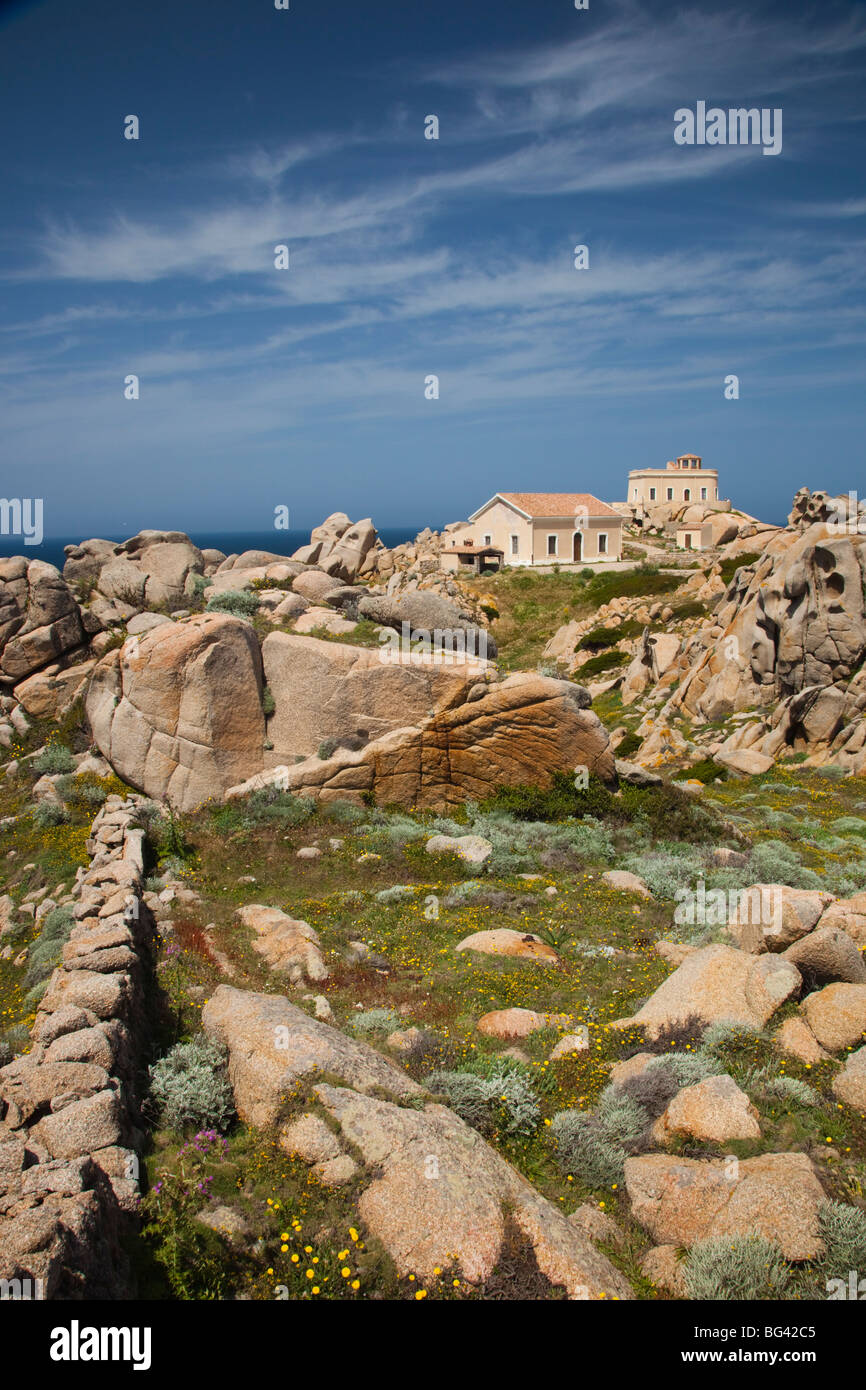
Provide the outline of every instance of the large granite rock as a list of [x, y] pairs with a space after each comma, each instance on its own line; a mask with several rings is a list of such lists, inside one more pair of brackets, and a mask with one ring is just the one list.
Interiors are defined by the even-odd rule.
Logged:
[[84, 704], [97, 746], [123, 779], [151, 797], [170, 800], [181, 810], [191, 809], [259, 770], [262, 764], [264, 734], [261, 655], [252, 626], [229, 615], [207, 614], [159, 627], [107, 654], [95, 669]]
[[801, 989], [802, 981], [799, 972], [791, 962], [776, 955], [754, 955], [723, 945], [710, 945], [691, 953], [631, 1018], [617, 1021], [620, 1027], [643, 1026], [649, 1037], [654, 1038], [667, 1027], [680, 1025], [695, 1016], [707, 1024], [723, 1020], [763, 1027], [778, 1008]]
[[14, 557], [0, 563], [0, 678], [18, 682], [83, 645], [87, 640], [79, 607], [68, 585], [55, 567], [42, 561]]
[[634, 1218], [649, 1231], [654, 1241], [688, 1248], [706, 1238], [748, 1235], [755, 1231], [779, 1245], [786, 1258], [795, 1261], [814, 1259], [824, 1251], [818, 1224], [818, 1211], [826, 1197], [810, 1160], [804, 1153], [775, 1153], [738, 1161], [727, 1159], [705, 1161], [654, 1154], [626, 1159], [625, 1180]]
[[230, 1077], [239, 1115], [251, 1125], [265, 1126], [276, 1121], [287, 1099], [301, 1079], [314, 1079], [316, 1075], [335, 1077], [362, 1093], [381, 1091], [406, 1100], [423, 1096], [422, 1088], [371, 1046], [309, 1016], [282, 996], [258, 994], [220, 984], [201, 1012], [204, 1031], [228, 1049]]
[[180, 607], [195, 593], [195, 576], [204, 574], [205, 562], [201, 552], [185, 533], [145, 530], [115, 548], [115, 553], [100, 569], [94, 585], [102, 595], [140, 610], [162, 604], [172, 608]]
[[452, 1269], [470, 1283], [480, 1283], [493, 1273], [504, 1244], [508, 1217], [533, 1253], [540, 1271], [555, 1286], [564, 1287], [571, 1299], [626, 1299], [632, 1296], [628, 1282], [594, 1246], [586, 1234], [538, 1192], [470, 1127], [444, 1106], [429, 1103], [422, 1109], [403, 1107], [343, 1088], [320, 1084], [315, 1093], [341, 1133], [364, 1162], [367, 1182], [358, 1202], [359, 1217], [390, 1254], [400, 1274], [433, 1279], [435, 1271]]
[[[229, 795], [240, 795], [276, 779], [289, 790], [316, 797], [361, 801], [366, 792], [380, 803], [437, 808], [487, 796], [496, 786], [550, 785], [554, 774], [583, 766], [606, 783], [615, 783], [614, 760], [605, 728], [589, 708], [587, 693], [570, 682], [521, 673], [498, 683], [488, 683], [485, 670], [470, 663], [437, 665], [435, 656], [413, 659], [412, 664], [380, 665], [367, 651], [275, 633], [265, 641], [265, 673], [277, 707], [268, 729], [275, 750], [268, 757], [282, 768], [232, 788]], [[301, 763], [287, 765], [292, 750], [331, 729], [352, 732], [363, 747], [338, 747], [328, 759], [311, 756]], [[317, 679], [300, 681], [293, 663], [301, 642], [311, 646], [304, 660]], [[388, 719], [392, 727], [364, 744], [367, 731], [375, 732]], [[344, 685], [335, 679], [335, 666], [342, 661], [348, 677]], [[429, 692], [432, 697], [420, 720], [417, 714]], [[326, 658], [316, 649], [329, 647]]]

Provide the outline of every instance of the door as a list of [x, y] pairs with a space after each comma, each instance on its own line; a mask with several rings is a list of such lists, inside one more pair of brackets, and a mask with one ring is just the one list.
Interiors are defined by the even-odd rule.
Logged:
[[576, 531], [573, 537], [573, 562], [579, 562], [582, 558], [582, 532]]

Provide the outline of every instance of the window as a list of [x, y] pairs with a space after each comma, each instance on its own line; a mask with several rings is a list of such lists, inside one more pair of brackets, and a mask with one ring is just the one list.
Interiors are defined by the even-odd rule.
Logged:
[[673, 488], [668, 486], [667, 491], [667, 500], [672, 502], [673, 498]]
[[690, 488], [685, 488], [683, 496], [685, 501], [690, 501]]
[[606, 554], [608, 553], [607, 543], [608, 539], [607, 533], [598, 533], [598, 551], [599, 555]]
[[483, 540], [485, 546], [490, 546], [492, 543], [492, 534], [485, 534]]
[[516, 557], [519, 553], [519, 535], [512, 534], [510, 538], [511, 544], [511, 555]]
[[558, 539], [555, 533], [547, 536], [547, 552], [548, 556], [556, 556], [558, 552]]
[[656, 500], [656, 488], [652, 486], [649, 490], [649, 494], [650, 500]]
[[633, 498], [636, 500], [638, 497], [638, 488], [636, 487], [634, 488], [633, 489]]
[[707, 500], [707, 488], [702, 486], [701, 491], [701, 500]]

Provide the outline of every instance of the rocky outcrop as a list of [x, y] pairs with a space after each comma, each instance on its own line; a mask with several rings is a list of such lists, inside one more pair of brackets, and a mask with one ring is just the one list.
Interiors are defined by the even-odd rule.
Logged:
[[318, 935], [307, 922], [290, 918], [287, 914], [278, 909], [257, 904], [240, 907], [237, 914], [244, 925], [250, 927], [254, 934], [253, 947], [277, 973], [286, 975], [292, 983], [300, 983], [305, 979], [312, 983], [327, 979], [329, 973], [322, 956]]
[[[735, 734], [712, 751], [723, 761], [733, 754], [773, 760], [786, 753], [807, 752], [812, 763], [835, 761], [851, 773], [866, 768], [866, 680], [862, 665], [866, 650], [866, 535], [843, 533], [821, 521], [800, 533], [790, 530], [779, 534], [758, 561], [737, 571], [711, 623], [691, 639], [672, 671], [681, 679], [661, 715], [684, 714], [697, 722], [722, 718], [747, 709], [766, 707], [767, 714], [739, 727]], [[634, 761], [646, 761], [643, 748]]]
[[[300, 763], [274, 770], [230, 789], [228, 796], [244, 795], [258, 786], [277, 783], [286, 789], [325, 800], [346, 799], [360, 802], [366, 793], [381, 803], [436, 808], [483, 798], [497, 786], [550, 785], [554, 773], [584, 766], [594, 775], [609, 783], [615, 780], [613, 756], [604, 726], [587, 707], [587, 694], [570, 682], [529, 675], [516, 675], [498, 683], [470, 682], [464, 677], [453, 698], [413, 726], [395, 728], [356, 750], [339, 748], [329, 758], [310, 757]], [[280, 693], [268, 679], [279, 709]]]
[[10, 682], [20, 682], [33, 673], [82, 648], [87, 641], [82, 615], [72, 593], [57, 569], [42, 561], [14, 557], [0, 562], [0, 679]]
[[649, 1038], [655, 1038], [665, 1028], [682, 1024], [695, 1016], [706, 1024], [722, 1021], [739, 1022], [762, 1028], [782, 1004], [799, 993], [802, 983], [800, 973], [790, 961], [775, 955], [754, 956], [724, 945], [711, 945], [692, 952], [631, 1018], [618, 1021], [620, 1027], [643, 1026]]
[[271, 633], [262, 644], [264, 678], [274, 698], [275, 710], [268, 723], [268, 740], [273, 744], [270, 765], [291, 764], [296, 758], [313, 756], [325, 740], [353, 739], [358, 748], [398, 728], [419, 724], [434, 711], [446, 710], [466, 700], [469, 691], [489, 678], [485, 662], [470, 660], [447, 662], [409, 654], [406, 660], [382, 660], [389, 653], [295, 634]]
[[132, 1278], [124, 1248], [130, 1220], [137, 1208], [139, 1160], [136, 1154], [138, 1049], [143, 1037], [143, 987], [151, 965], [152, 918], [142, 899], [142, 831], [134, 827], [138, 802], [110, 796], [93, 823], [89, 842], [90, 868], [81, 870], [73, 893], [75, 924], [37, 1011], [31, 1050], [0, 1070], [0, 1279], [40, 1280], [42, 1297], [60, 1299], [127, 1298], [133, 1295]]
[[177, 623], [161, 625], [140, 638], [132, 638], [99, 661], [84, 701], [96, 744], [121, 777], [131, 785], [157, 799], [167, 798], [181, 809], [190, 809], [261, 768], [264, 733], [261, 657], [256, 637], [249, 624], [224, 614], [206, 614]]
[[810, 1159], [803, 1153], [764, 1154], [732, 1164], [728, 1159], [704, 1161], [653, 1154], [625, 1160], [625, 1181], [633, 1215], [658, 1243], [689, 1248], [698, 1241], [714, 1237], [748, 1236], [755, 1231], [778, 1245], [787, 1259], [797, 1262], [816, 1258], [824, 1251], [817, 1216], [825, 1196]]
[[105, 550], [106, 542], [89, 541], [78, 547], [66, 547], [67, 559], [63, 574], [67, 580], [97, 591], [104, 597], [130, 607], [137, 611], [157, 605], [179, 608], [195, 593], [194, 576], [204, 574], [205, 562], [201, 552], [184, 532], [144, 530], [121, 544], [112, 547], [109, 555]]
[[396, 596], [371, 595], [361, 599], [358, 605], [359, 616], [401, 632], [405, 630], [412, 634], [412, 641], [418, 641], [420, 633], [428, 634], [427, 640], [437, 647], [446, 647], [451, 650], [463, 650], [492, 660], [497, 655], [495, 643], [486, 628], [478, 626], [471, 614], [435, 593], [406, 591]]
[[204, 1031], [228, 1049], [230, 1076], [239, 1117], [256, 1126], [274, 1124], [299, 1081], [327, 1075], [365, 1094], [381, 1091], [406, 1101], [423, 1095], [422, 1088], [375, 1049], [304, 1013], [282, 996], [257, 994], [220, 984], [206, 1004], [201, 1015]]
[[230, 1076], [239, 1113], [252, 1124], [264, 1126], [278, 1123], [302, 1084], [313, 1087], [311, 1098], [331, 1121], [329, 1127], [313, 1112], [293, 1118], [280, 1129], [280, 1145], [313, 1165], [320, 1180], [334, 1184], [354, 1174], [362, 1188], [358, 1202], [359, 1218], [388, 1251], [399, 1273], [425, 1279], [444, 1269], [471, 1283], [482, 1283], [494, 1270], [503, 1247], [509, 1217], [552, 1286], [564, 1287], [571, 1298], [630, 1298], [630, 1286], [576, 1225], [531, 1187], [481, 1136], [445, 1107], [428, 1101], [422, 1088], [370, 1046], [308, 1016], [281, 997], [250, 994], [221, 985], [203, 1010], [204, 1030], [228, 1048]]
[[[286, 633], [270, 633], [260, 653], [254, 629], [243, 620], [214, 612], [159, 626], [102, 657], [92, 675], [84, 702], [96, 744], [121, 777], [135, 788], [187, 810], [212, 797], [241, 794], [268, 783], [327, 799], [357, 799], [369, 792], [385, 803], [438, 807], [483, 795], [497, 785], [549, 783], [554, 773], [583, 765], [608, 783], [616, 779], [606, 731], [590, 709], [587, 693], [569, 682], [522, 674], [497, 683], [487, 662], [411, 653], [383, 661], [383, 652]], [[262, 704], [263, 680], [275, 702], [266, 727]], [[331, 757], [317, 756], [330, 743]]]

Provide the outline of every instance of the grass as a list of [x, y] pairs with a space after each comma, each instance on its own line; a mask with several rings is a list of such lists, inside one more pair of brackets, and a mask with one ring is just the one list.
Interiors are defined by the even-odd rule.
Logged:
[[464, 581], [478, 595], [489, 596], [499, 615], [490, 628], [498, 649], [498, 663], [503, 670], [533, 669], [541, 660], [544, 648], [559, 626], [574, 619], [587, 617], [616, 596], [639, 596], [656, 597], [673, 592], [688, 576], [681, 574], [661, 573], [656, 567], [641, 565], [632, 570], [592, 573], [588, 571], [540, 574], [527, 569], [506, 569], [497, 574]]

